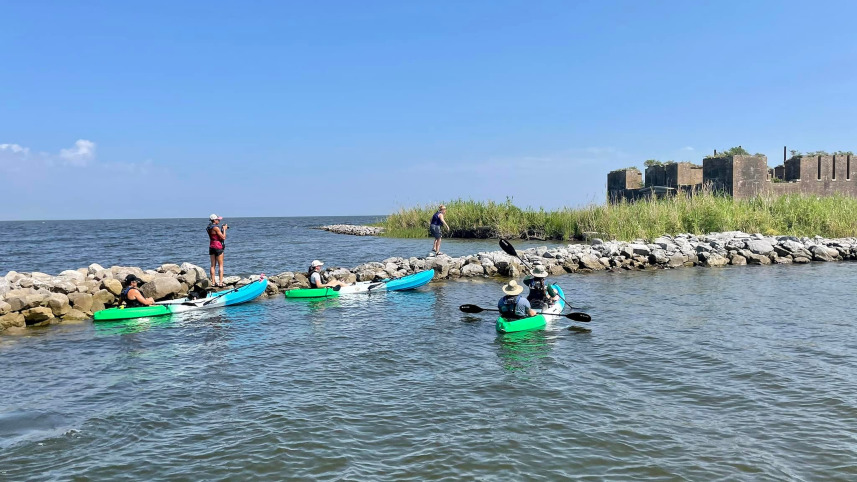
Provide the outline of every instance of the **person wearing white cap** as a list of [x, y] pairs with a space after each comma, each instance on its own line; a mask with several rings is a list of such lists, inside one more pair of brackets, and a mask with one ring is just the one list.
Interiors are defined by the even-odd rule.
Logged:
[[531, 272], [531, 276], [527, 276], [524, 280], [524, 284], [529, 287], [529, 292], [527, 298], [533, 307], [540, 308], [551, 305], [559, 299], [558, 293], [554, 287], [546, 283], [547, 271], [543, 265], [539, 264], [534, 264]]
[[341, 286], [346, 286], [346, 283], [333, 279], [324, 284], [321, 275], [321, 270], [324, 263], [318, 260], [313, 260], [309, 268], [308, 273], [310, 288], [317, 288]]
[[535, 316], [536, 312], [532, 309], [528, 300], [521, 294], [524, 288], [514, 280], [510, 280], [502, 289], [505, 295], [498, 301], [498, 308], [502, 316], [509, 316], [524, 317]]
[[[224, 278], [224, 272], [223, 261], [225, 245], [226, 233], [228, 225], [224, 223], [221, 229], [220, 224], [223, 218], [215, 214], [211, 214], [209, 217], [210, 222], [206, 229], [210, 240], [209, 251], [211, 265], [210, 270], [210, 280], [220, 287], [224, 286], [223, 280]], [[216, 283], [216, 266], [219, 266], [220, 282]]]

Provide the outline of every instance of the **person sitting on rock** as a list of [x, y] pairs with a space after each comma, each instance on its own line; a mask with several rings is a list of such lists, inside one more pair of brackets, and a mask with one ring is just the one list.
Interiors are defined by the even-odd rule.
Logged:
[[512, 318], [517, 317], [522, 318], [536, 315], [536, 312], [532, 309], [529, 301], [521, 295], [524, 288], [514, 280], [511, 280], [502, 288], [504, 295], [498, 302], [498, 308], [502, 316]]
[[532, 269], [531, 276], [527, 276], [524, 280], [524, 284], [529, 287], [529, 292], [527, 298], [534, 308], [540, 308], [551, 305], [559, 299], [558, 293], [555, 288], [551, 285], [546, 284], [546, 278], [548, 274], [544, 266], [540, 264], [535, 264]]
[[142, 285], [144, 282], [133, 274], [129, 274], [125, 279], [125, 283], [126, 287], [121, 291], [120, 296], [121, 301], [129, 308], [152, 305], [155, 302], [153, 298], [145, 298], [138, 287]]
[[313, 260], [308, 271], [308, 276], [310, 288], [318, 288], [342, 286], [346, 286], [346, 283], [333, 279], [325, 283], [322, 282], [321, 269], [324, 263], [318, 260]]

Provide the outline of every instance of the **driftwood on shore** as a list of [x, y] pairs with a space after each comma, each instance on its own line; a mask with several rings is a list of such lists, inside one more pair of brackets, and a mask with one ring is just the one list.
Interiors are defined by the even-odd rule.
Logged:
[[[639, 240], [632, 242], [605, 241], [595, 238], [591, 244], [573, 244], [555, 248], [540, 247], [519, 251], [526, 263], [542, 263], [551, 275], [604, 270], [633, 270], [690, 266], [716, 267], [727, 265], [806, 263], [857, 259], [857, 238], [830, 239], [783, 236], [774, 237], [738, 232], [725, 232], [699, 236], [686, 234], [660, 237], [650, 242]], [[209, 287], [210, 283], [203, 268], [189, 263], [163, 265], [154, 270], [115, 266], [107, 269], [95, 264], [85, 268], [64, 271], [56, 276], [40, 273], [19, 273], [12, 270], [0, 279], [0, 331], [20, 331], [32, 326], [89, 320], [95, 311], [116, 305], [126, 275], [134, 274], [146, 282], [141, 289], [144, 295], [158, 300], [184, 297], [192, 287]], [[392, 257], [379, 262], [365, 263], [350, 269], [338, 267], [325, 270], [322, 276], [348, 282], [397, 278], [428, 269], [435, 270], [434, 280], [497, 276], [518, 278], [525, 270], [518, 260], [499, 250], [458, 257], [443, 255], [435, 257]], [[308, 287], [306, 273], [284, 272], [271, 277], [263, 297], [274, 296], [283, 290]], [[239, 287], [258, 279], [258, 275], [246, 278], [231, 276], [224, 280], [228, 287]]]

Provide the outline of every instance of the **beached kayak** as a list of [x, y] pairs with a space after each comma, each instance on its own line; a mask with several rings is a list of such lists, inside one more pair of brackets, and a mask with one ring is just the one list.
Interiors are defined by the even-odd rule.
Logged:
[[137, 318], [161, 316], [170, 314], [209, 309], [233, 305], [246, 302], [255, 299], [265, 291], [268, 281], [265, 277], [238, 288], [211, 293], [205, 298], [192, 299], [184, 298], [159, 302], [154, 305], [130, 308], [119, 307], [102, 310], [94, 313], [94, 321], [110, 321]]
[[[565, 302], [561, 299], [552, 305], [546, 308], [534, 310], [540, 313], [532, 317], [520, 318], [516, 319], [510, 318], [498, 317], [496, 324], [496, 330], [501, 333], [509, 333], [521, 331], [544, 329], [549, 319], [556, 319], [561, 313], [565, 306]], [[560, 286], [556, 284], [551, 285], [556, 289], [561, 297], [565, 296]]]
[[326, 298], [344, 295], [379, 292], [382, 291], [400, 291], [414, 289], [429, 283], [433, 279], [434, 273], [433, 268], [396, 279], [386, 279], [378, 281], [369, 281], [359, 282], [344, 286], [336, 287], [292, 289], [285, 292], [285, 298]]

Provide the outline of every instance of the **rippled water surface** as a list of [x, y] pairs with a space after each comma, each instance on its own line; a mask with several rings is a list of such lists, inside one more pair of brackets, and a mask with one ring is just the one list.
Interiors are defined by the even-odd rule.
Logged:
[[[498, 336], [490, 314], [464, 315], [456, 309], [461, 303], [495, 304], [502, 280], [435, 282], [417, 291], [308, 302], [278, 297], [216, 311], [116, 323], [60, 325], [30, 330], [27, 336], [0, 336], [0, 479], [198, 480], [245, 479], [429, 480], [510, 479], [545, 480], [587, 476], [597, 479], [784, 480], [854, 480], [857, 475], [857, 336], [851, 311], [857, 263], [581, 274], [556, 276], [577, 310], [592, 314], [589, 332], [569, 331], [570, 320], [559, 321], [545, 331]], [[356, 245], [397, 241], [347, 237]]]

